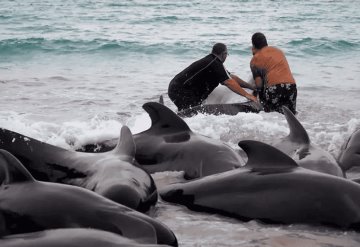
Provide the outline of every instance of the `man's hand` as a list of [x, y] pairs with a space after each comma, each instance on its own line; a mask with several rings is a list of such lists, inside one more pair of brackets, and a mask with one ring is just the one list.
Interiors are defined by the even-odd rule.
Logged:
[[234, 92], [247, 98], [251, 100], [256, 99], [253, 95], [250, 94], [241, 87], [237, 82], [237, 81], [231, 78], [224, 82], [224, 86], [225, 85]]
[[252, 93], [253, 96], [257, 97], [259, 93], [258, 94], [258, 90], [254, 90]]
[[246, 98], [253, 101], [257, 103], [259, 103], [258, 99], [256, 99], [258, 98], [250, 94], [246, 96]]

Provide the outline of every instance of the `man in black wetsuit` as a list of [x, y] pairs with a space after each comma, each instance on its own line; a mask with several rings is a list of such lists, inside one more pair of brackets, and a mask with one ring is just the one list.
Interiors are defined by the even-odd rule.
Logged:
[[247, 93], [242, 87], [253, 89], [255, 88], [238, 77], [229, 73], [225, 68], [223, 64], [227, 57], [228, 53], [226, 45], [222, 43], [218, 43], [214, 45], [211, 53], [203, 58], [193, 63], [173, 78], [169, 85], [168, 92], [169, 97], [178, 108], [179, 111], [195, 106], [200, 105], [219, 84], [224, 85], [236, 93], [245, 97], [250, 100], [257, 102], [257, 98], [251, 94]]

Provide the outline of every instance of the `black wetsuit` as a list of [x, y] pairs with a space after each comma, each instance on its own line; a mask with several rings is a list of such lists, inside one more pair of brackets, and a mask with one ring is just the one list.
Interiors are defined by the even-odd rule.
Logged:
[[231, 78], [220, 59], [211, 53], [203, 58], [191, 64], [191, 65], [175, 76], [169, 85], [168, 94], [170, 98], [178, 108], [179, 111], [185, 109], [195, 106], [200, 105], [219, 84], [223, 84], [227, 79]]

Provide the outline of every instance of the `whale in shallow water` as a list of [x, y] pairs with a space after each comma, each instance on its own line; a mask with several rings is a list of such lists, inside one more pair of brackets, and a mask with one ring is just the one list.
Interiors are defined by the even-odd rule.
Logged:
[[360, 128], [353, 133], [343, 145], [341, 148], [340, 153], [338, 159], [340, 165], [344, 171], [346, 171], [354, 167], [359, 167], [360, 165]]
[[184, 177], [190, 179], [201, 177], [233, 169], [240, 167], [243, 161], [239, 154], [229, 146], [221, 141], [217, 140], [192, 132], [186, 122], [164, 105], [154, 102], [148, 102], [143, 105], [143, 107], [150, 117], [152, 123], [150, 129], [134, 135], [134, 140], [137, 146], [136, 159], [142, 166], [145, 169], [151, 173], [163, 171], [184, 171]]
[[136, 240], [142, 243], [149, 243], [166, 244], [177, 246], [177, 241], [175, 236], [171, 230], [159, 222], [144, 214], [110, 200], [91, 191], [75, 186], [53, 183], [36, 181], [20, 162], [10, 153], [0, 148], [0, 236], [32, 232], [52, 229], [65, 228], [90, 228], [108, 231]]
[[218, 104], [207, 104], [196, 106], [186, 109], [182, 110], [177, 113], [180, 117], [191, 117], [195, 115], [200, 113], [204, 114], [221, 115], [236, 115], [240, 112], [248, 112], [259, 113], [262, 109], [261, 105], [254, 102], [247, 102], [238, 103]]
[[[71, 229], [60, 229], [41, 231], [22, 234], [17, 234], [6, 236], [0, 238], [0, 246], [3, 247], [150, 247], [161, 246], [156, 244], [142, 244], [135, 241], [110, 232], [93, 229], [77, 228]], [[160, 245], [164, 247], [166, 245]]]
[[116, 140], [115, 147], [112, 151], [101, 153], [92, 154], [67, 150], [39, 141], [5, 129], [0, 129], [0, 148], [4, 149], [12, 153], [20, 160], [36, 179], [43, 181], [55, 182], [79, 186], [93, 191], [112, 200], [140, 211], [146, 211], [157, 202], [157, 190], [154, 182], [151, 176], [145, 171], [134, 163], [135, 147], [134, 141], [131, 133], [128, 127], [123, 126], [121, 130], [121, 138]]
[[160, 190], [160, 196], [165, 201], [182, 204], [193, 210], [224, 214], [244, 220], [256, 219], [269, 223], [282, 223], [289, 224], [296, 223], [323, 224], [360, 230], [360, 185], [344, 178], [326, 174], [299, 167], [295, 161], [279, 150], [267, 144], [255, 141], [240, 141], [239, 146], [247, 153], [248, 161], [244, 167], [191, 181], [169, 185]]
[[[135, 159], [144, 169], [151, 173], [166, 171], [184, 171], [184, 178], [191, 179], [238, 168], [244, 163], [239, 153], [221, 141], [217, 140], [192, 132], [186, 122], [175, 113], [163, 104], [155, 102], [148, 102], [143, 105], [144, 110], [149, 114], [152, 123], [149, 129], [134, 135], [133, 135], [136, 146], [136, 150]], [[84, 147], [84, 150], [88, 152], [111, 150], [115, 145], [115, 140], [111, 140], [101, 143], [91, 144]]]
[[330, 153], [311, 143], [310, 139], [306, 130], [294, 115], [287, 107], [283, 107], [283, 112], [288, 123], [290, 131], [289, 135], [272, 144], [275, 147], [287, 154], [297, 162], [299, 166], [312, 170], [321, 172], [337, 176], [344, 177], [345, 175], [334, 157]]
[[[241, 112], [249, 112], [258, 113], [263, 109], [261, 104], [250, 101], [242, 102], [243, 98], [239, 95], [233, 92], [227, 87], [218, 86], [201, 105], [191, 107], [177, 112], [177, 115], [183, 118], [187, 117], [191, 117], [200, 113], [202, 114], [221, 115], [236, 115]], [[164, 105], [165, 103], [163, 95], [161, 95], [158, 102]]]
[[[227, 87], [221, 86], [217, 86], [211, 93], [207, 98], [201, 105], [186, 109], [178, 112], [178, 115], [182, 117], [190, 117], [195, 115], [199, 113], [205, 114], [220, 115], [236, 115], [241, 112], [250, 112], [257, 113], [263, 110], [261, 104], [250, 101], [243, 102], [245, 98], [234, 92]], [[250, 75], [247, 83], [250, 84], [255, 85], [252, 75]]]

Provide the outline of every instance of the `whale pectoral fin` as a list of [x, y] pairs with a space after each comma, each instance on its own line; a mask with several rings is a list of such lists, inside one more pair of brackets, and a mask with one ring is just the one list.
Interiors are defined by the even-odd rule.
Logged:
[[32, 181], [36, 181], [17, 158], [7, 151], [0, 149], [0, 184], [7, 184], [19, 182]]
[[265, 169], [274, 168], [274, 169], [295, 168], [299, 165], [291, 158], [287, 155], [276, 148], [267, 144], [258, 141], [248, 140], [243, 140], [245, 141], [240, 141], [238, 145], [245, 151], [248, 157], [248, 161], [244, 166], [251, 169]]
[[310, 139], [307, 132], [303, 126], [298, 120], [295, 116], [287, 107], [283, 106], [282, 109], [289, 126], [290, 130], [290, 132], [288, 136], [289, 140], [293, 141], [294, 142], [304, 144], [308, 144], [310, 143]]
[[115, 212], [111, 210], [110, 212], [102, 211], [98, 212], [100, 218], [102, 218], [106, 223], [113, 224], [112, 228], [108, 229], [107, 230], [121, 235], [128, 238], [133, 239], [141, 243], [148, 243], [146, 244], [152, 243], [157, 244], [157, 236], [155, 228], [149, 223], [142, 219], [132, 215], [126, 213], [129, 212]]
[[341, 168], [345, 171], [346, 171], [354, 167], [360, 166], [360, 147], [358, 146], [352, 146], [348, 148], [343, 152], [338, 161]]
[[121, 129], [120, 137], [116, 146], [111, 152], [115, 153], [114, 154], [128, 157], [128, 162], [133, 163], [135, 156], [136, 149], [134, 140], [132, 134], [130, 130], [127, 126], [124, 125]]
[[152, 121], [152, 125], [148, 131], [159, 133], [164, 133], [184, 131], [191, 131], [186, 122], [170, 109], [164, 105], [156, 102], [148, 102], [143, 105], [143, 109], [148, 113]]

